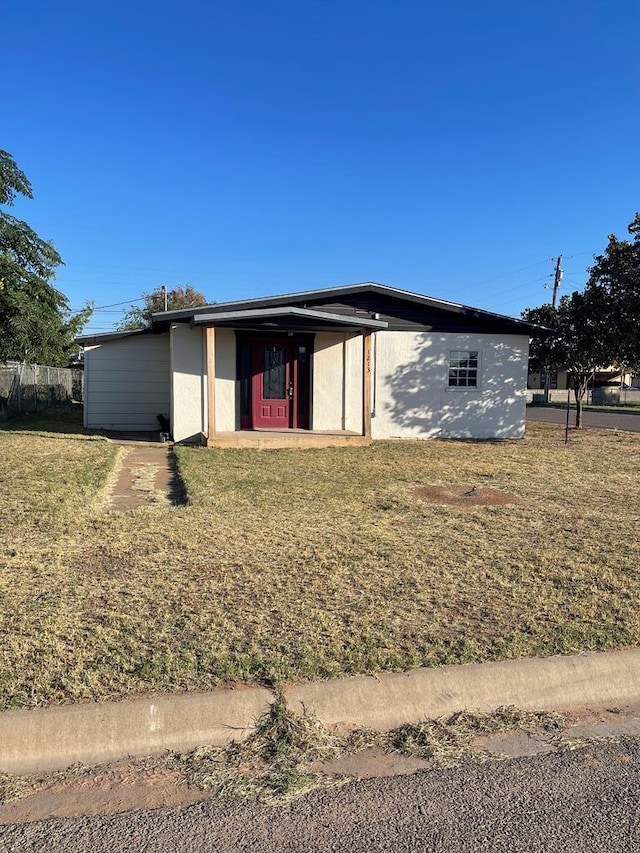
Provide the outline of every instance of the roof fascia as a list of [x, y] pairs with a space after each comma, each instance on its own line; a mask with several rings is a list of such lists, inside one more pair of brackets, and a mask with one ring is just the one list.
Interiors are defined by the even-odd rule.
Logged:
[[299, 308], [294, 306], [286, 306], [267, 309], [241, 310], [237, 311], [205, 314], [201, 314], [193, 318], [192, 325], [212, 324], [226, 322], [231, 322], [235, 320], [257, 320], [290, 316], [311, 320], [317, 320], [347, 327], [368, 328], [379, 330], [388, 329], [388, 322], [368, 318], [352, 317], [308, 309]]
[[74, 341], [81, 345], [88, 345], [104, 343], [115, 340], [119, 340], [125, 338], [155, 333], [152, 327], [147, 327], [143, 329], [120, 331], [104, 332], [77, 336]]

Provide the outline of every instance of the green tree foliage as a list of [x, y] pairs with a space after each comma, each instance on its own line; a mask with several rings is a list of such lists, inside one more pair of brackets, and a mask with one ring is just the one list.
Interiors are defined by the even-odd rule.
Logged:
[[589, 269], [590, 277], [585, 290], [598, 301], [607, 350], [609, 354], [608, 363], [616, 364], [623, 369], [640, 370], [640, 213], [636, 215], [628, 227], [631, 240], [618, 240], [615, 235], [609, 235], [608, 244], [603, 254], [595, 257], [595, 264]]
[[[52, 365], [64, 364], [77, 348], [73, 340], [91, 314], [91, 305], [72, 317], [65, 296], [51, 285], [56, 268], [63, 262], [52, 243], [41, 239], [27, 223], [0, 209], [0, 363], [12, 360], [36, 362]], [[33, 199], [31, 185], [10, 154], [0, 148], [0, 205], [11, 206], [18, 195]]]
[[561, 369], [570, 371], [576, 404], [576, 427], [582, 427], [582, 406], [589, 380], [596, 369], [609, 362], [605, 331], [605, 313], [603, 309], [603, 293], [586, 289], [584, 293], [576, 292], [562, 297], [557, 307], [548, 304], [532, 309], [527, 309], [521, 314], [524, 320], [553, 330], [551, 334], [545, 333], [531, 337], [529, 369], [545, 373]]
[[[165, 310], [164, 286], [160, 286], [153, 293], [143, 295], [144, 304], [140, 306], [132, 305], [125, 313], [122, 321], [118, 327], [122, 330], [134, 330], [148, 327], [151, 323], [152, 314]], [[166, 292], [166, 303], [168, 311], [178, 310], [186, 308], [198, 307], [213, 303], [207, 301], [205, 296], [190, 285], [178, 286]]]

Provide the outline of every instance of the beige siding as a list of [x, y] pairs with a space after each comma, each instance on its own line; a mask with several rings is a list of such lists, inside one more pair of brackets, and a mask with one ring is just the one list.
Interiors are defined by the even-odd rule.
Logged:
[[169, 334], [133, 336], [85, 349], [85, 425], [90, 428], [139, 431], [160, 431], [157, 414], [170, 415]]
[[[418, 438], [441, 437], [472, 438], [518, 438], [524, 435], [528, 349], [528, 339], [523, 336], [480, 335], [400, 332], [377, 332], [374, 363], [375, 389], [375, 415], [372, 419], [372, 438]], [[453, 389], [448, 386], [449, 353], [453, 350], [477, 350], [480, 354], [479, 384], [477, 388]]]

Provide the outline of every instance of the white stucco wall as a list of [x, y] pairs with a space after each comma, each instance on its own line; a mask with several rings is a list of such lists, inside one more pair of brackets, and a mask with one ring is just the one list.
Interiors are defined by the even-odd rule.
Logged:
[[157, 414], [170, 415], [169, 340], [169, 334], [133, 336], [85, 348], [85, 386], [84, 419], [85, 427], [132, 431], [160, 431]]
[[[472, 438], [520, 438], [524, 432], [528, 346], [527, 337], [515, 336], [397, 332], [375, 332], [372, 344], [373, 387], [372, 392], [372, 435], [373, 439], [449, 437]], [[312, 429], [362, 431], [362, 335], [348, 333], [317, 333], [314, 346], [312, 389]], [[186, 440], [207, 430], [205, 331], [177, 323], [171, 332], [172, 396], [172, 426], [176, 441]], [[218, 432], [234, 431], [239, 425], [236, 372], [236, 339], [232, 329], [216, 329], [216, 428]], [[480, 354], [478, 388], [448, 388], [449, 353], [453, 350], [477, 350]], [[164, 409], [157, 407], [157, 397], [152, 409], [151, 428], [155, 428], [155, 415]], [[132, 354], [124, 357], [129, 368], [136, 359]], [[169, 335], [147, 339], [157, 342]]]
[[359, 433], [362, 433], [363, 423], [363, 337], [359, 335], [348, 337], [346, 351], [346, 378], [345, 413], [345, 424], [344, 429]]
[[312, 416], [312, 430], [348, 430], [360, 432], [362, 428], [362, 337], [350, 333], [317, 333], [314, 344], [312, 385], [313, 391]]
[[[516, 336], [397, 332], [376, 332], [374, 369], [375, 383], [375, 415], [372, 419], [372, 435], [373, 439], [446, 437], [463, 438], [519, 438], [524, 436], [528, 350], [528, 339], [524, 336]], [[453, 350], [477, 350], [480, 355], [478, 388], [448, 388], [449, 353]]]
[[[180, 323], [172, 325], [171, 334], [172, 395], [172, 431], [175, 442], [195, 440], [208, 429], [207, 369], [206, 356], [206, 333], [203, 327], [191, 328], [188, 324]], [[236, 426], [236, 344], [234, 331], [229, 329], [215, 329], [215, 362], [216, 376], [215, 387], [216, 431], [234, 431]]]
[[172, 433], [175, 441], [197, 440], [206, 428], [207, 408], [206, 359], [204, 329], [200, 327], [192, 328], [187, 324], [173, 324], [170, 331], [171, 347], [171, 423]]
[[218, 328], [215, 332], [215, 368], [216, 372], [215, 391], [216, 432], [234, 431], [239, 425], [239, 399], [236, 401], [236, 337], [233, 329]]

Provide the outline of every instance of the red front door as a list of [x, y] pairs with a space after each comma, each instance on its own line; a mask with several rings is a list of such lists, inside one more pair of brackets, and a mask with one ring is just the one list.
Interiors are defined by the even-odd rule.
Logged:
[[275, 339], [255, 341], [253, 349], [252, 391], [253, 403], [253, 428], [287, 429], [293, 426], [292, 419], [292, 403], [294, 388], [293, 348], [289, 342]]

